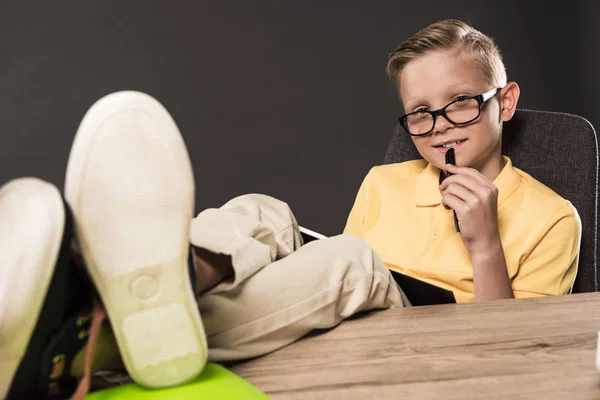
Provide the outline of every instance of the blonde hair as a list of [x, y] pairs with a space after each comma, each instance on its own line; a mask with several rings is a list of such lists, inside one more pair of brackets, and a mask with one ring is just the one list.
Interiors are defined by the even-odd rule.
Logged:
[[503, 87], [507, 82], [506, 72], [500, 51], [493, 39], [482, 33], [466, 23], [458, 20], [449, 19], [434, 23], [420, 30], [404, 41], [389, 55], [386, 70], [387, 75], [394, 83], [399, 90], [400, 86], [400, 74], [405, 66], [411, 61], [430, 51], [455, 49], [457, 52], [470, 51], [488, 82], [497, 87]]

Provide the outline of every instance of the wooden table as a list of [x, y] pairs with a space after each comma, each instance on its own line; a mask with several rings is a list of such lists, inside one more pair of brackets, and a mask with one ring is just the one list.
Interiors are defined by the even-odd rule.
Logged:
[[494, 398], [569, 399], [600, 399], [600, 373], [595, 367], [597, 339], [600, 328], [600, 292], [556, 297], [519, 300], [508, 300], [479, 304], [445, 305], [396, 309], [374, 312], [343, 323], [333, 330], [311, 336], [271, 354], [230, 368], [275, 399], [449, 399]]

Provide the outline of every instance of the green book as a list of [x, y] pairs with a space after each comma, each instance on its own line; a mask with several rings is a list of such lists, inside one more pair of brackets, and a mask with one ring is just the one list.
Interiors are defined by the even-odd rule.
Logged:
[[225, 400], [269, 400], [268, 396], [237, 375], [220, 365], [212, 363], [208, 363], [200, 376], [188, 383], [174, 387], [162, 389], [147, 389], [133, 383], [101, 390], [88, 394], [85, 400], [176, 400], [197, 399], [208, 400], [212, 399]]

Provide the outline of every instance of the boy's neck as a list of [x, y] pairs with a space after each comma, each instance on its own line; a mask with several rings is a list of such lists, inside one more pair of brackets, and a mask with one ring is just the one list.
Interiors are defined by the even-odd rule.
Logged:
[[494, 181], [504, 168], [505, 164], [504, 158], [500, 154], [499, 160], [491, 160], [480, 168], [476, 168], [479, 172], [491, 181]]

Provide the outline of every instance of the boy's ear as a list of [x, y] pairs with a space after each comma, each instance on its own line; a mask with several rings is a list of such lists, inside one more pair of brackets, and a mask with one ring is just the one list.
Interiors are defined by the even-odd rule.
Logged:
[[516, 82], [509, 82], [502, 88], [500, 92], [501, 112], [501, 120], [504, 122], [509, 121], [513, 116], [516, 109], [520, 94], [520, 88]]

